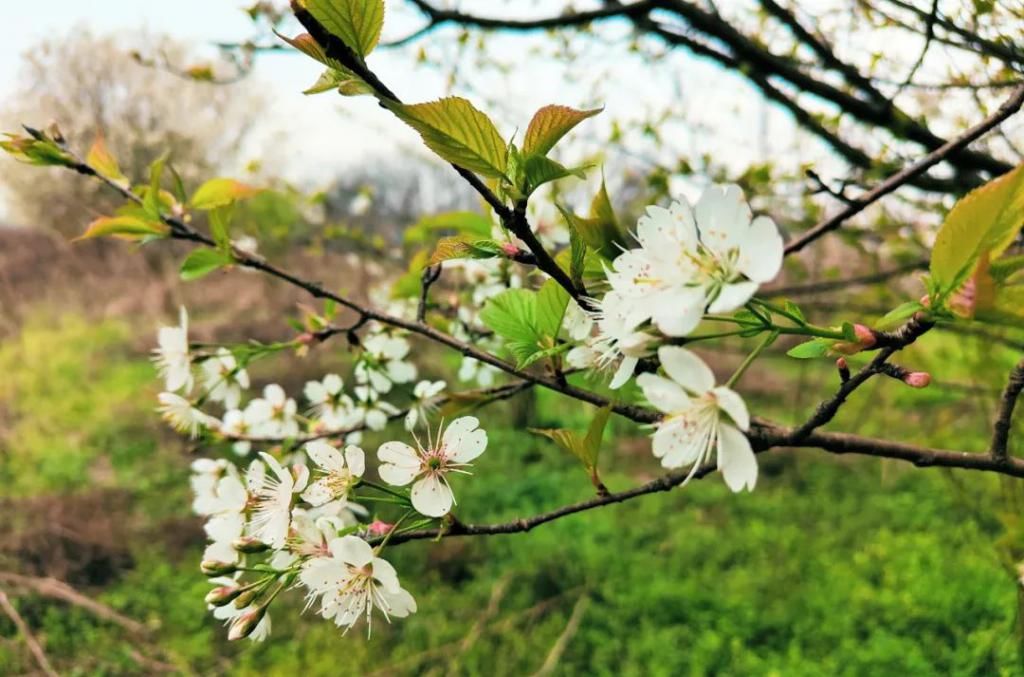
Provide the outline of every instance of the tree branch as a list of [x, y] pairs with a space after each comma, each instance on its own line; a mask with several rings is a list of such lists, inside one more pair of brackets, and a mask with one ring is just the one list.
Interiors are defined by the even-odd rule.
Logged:
[[1014, 409], [1018, 399], [1024, 387], [1024, 359], [1012, 369], [1005, 388], [1001, 397], [999, 411], [993, 427], [993, 433], [989, 451], [993, 458], [1004, 462], [1008, 457], [1008, 443]]

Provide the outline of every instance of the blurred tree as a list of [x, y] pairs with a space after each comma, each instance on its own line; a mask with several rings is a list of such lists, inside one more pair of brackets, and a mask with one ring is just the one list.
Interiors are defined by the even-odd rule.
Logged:
[[[9, 129], [24, 120], [55, 121], [69, 138], [88, 140], [102, 133], [129, 178], [142, 181], [149, 163], [168, 150], [172, 164], [188, 187], [233, 162], [254, 124], [253, 111], [260, 109], [253, 81], [215, 86], [181, 77], [171, 72], [142, 65], [122, 35], [96, 35], [86, 30], [76, 30], [63, 39], [49, 38], [25, 54], [18, 90], [0, 109], [0, 118]], [[6, 165], [0, 184], [8, 218], [19, 225], [52, 229], [64, 235], [75, 235], [98, 213], [118, 205], [119, 199], [101, 186], [73, 174], [50, 171], [44, 181], [32, 166]], [[139, 34], [136, 40], [166, 63], [186, 61], [186, 49], [168, 38]]]

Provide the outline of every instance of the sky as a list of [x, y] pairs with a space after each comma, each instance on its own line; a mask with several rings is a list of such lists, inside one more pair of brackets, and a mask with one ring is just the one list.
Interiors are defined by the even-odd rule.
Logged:
[[[492, 73], [476, 72], [472, 57], [461, 57], [459, 69], [470, 89], [450, 89], [447, 74], [433, 67], [416, 67], [415, 58], [418, 49], [455, 58], [453, 28], [435, 33], [405, 50], [378, 50], [368, 59], [372, 68], [407, 101], [424, 101], [448, 94], [464, 94], [493, 116], [505, 137], [524, 130], [532, 111], [551, 102], [579, 107], [604, 105], [605, 111], [591, 129], [605, 131], [613, 120], [641, 119], [668, 104], [690, 101], [685, 128], [666, 123], [666, 154], [700, 151], [701, 124], [719, 125], [724, 114], [735, 116], [737, 124], [719, 128], [715, 146], [721, 156], [746, 166], [754, 154], [769, 155], [784, 146], [791, 152], [795, 137], [788, 117], [755, 101], [742, 79], [678, 51], [666, 57], [665, 68], [646, 65], [625, 49], [616, 49], [614, 55], [598, 46], [588, 52], [586, 72], [577, 66], [552, 68], [552, 59], [533, 53], [551, 45], [545, 35], [491, 35], [488, 39], [493, 52], [517, 65], [499, 79]], [[387, 115], [368, 97], [344, 98], [329, 94], [308, 97], [300, 92], [314, 82], [321, 71], [316, 63], [294, 52], [261, 55], [251, 76], [270, 103], [260, 116], [260, 132], [249, 155], [262, 155], [261, 146], [289, 149], [275, 170], [286, 178], [308, 185], [361, 162], [398, 153], [426, 154], [414, 133]], [[169, 3], [144, 0], [47, 0], [44, 12], [36, 2], [7, 3], [5, 40], [0, 42], [0, 98], [9, 94], [15, 86], [21, 54], [40, 40], [58, 38], [84, 26], [96, 33], [115, 33], [132, 36], [142, 30], [165, 33], [200, 49], [216, 41], [244, 40], [253, 34], [252, 24], [242, 10], [245, 0], [175, 0]], [[550, 15], [565, 5], [562, 0], [470, 0], [465, 7], [502, 16]], [[423, 19], [400, 2], [389, 0], [384, 39], [402, 36], [419, 26]], [[626, 25], [620, 30], [624, 41], [629, 37]]]

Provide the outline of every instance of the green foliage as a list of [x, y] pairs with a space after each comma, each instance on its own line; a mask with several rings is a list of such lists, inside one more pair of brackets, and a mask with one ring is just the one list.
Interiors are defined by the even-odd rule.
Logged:
[[98, 136], [91, 147], [86, 157], [86, 163], [102, 176], [124, 187], [128, 187], [130, 183], [122, 172], [116, 159], [110, 152], [102, 136]]
[[55, 137], [57, 133], [45, 132], [26, 127], [29, 136], [8, 133], [4, 134], [6, 140], [0, 142], [0, 148], [8, 153], [18, 160], [25, 163], [40, 166], [68, 166], [74, 163], [73, 157], [61, 148]]
[[825, 356], [829, 353], [835, 341], [831, 339], [815, 338], [802, 343], [790, 349], [786, 354], [791, 357], [798, 359], [811, 359]]
[[505, 143], [491, 120], [467, 100], [459, 97], [449, 97], [433, 102], [409, 105], [388, 101], [382, 103], [419, 133], [428, 147], [444, 159], [459, 166], [487, 177], [500, 178], [505, 175], [507, 160]]
[[468, 258], [473, 259], [483, 259], [494, 258], [500, 255], [500, 244], [490, 239], [475, 239], [464, 236], [443, 237], [437, 244], [429, 260], [429, 265], [436, 265], [448, 260]]
[[111, 217], [101, 217], [92, 221], [84, 232], [76, 240], [90, 239], [100, 237], [118, 237], [124, 239], [136, 240], [166, 237], [170, 230], [168, 226], [161, 222], [134, 216], [123, 215]]
[[305, 7], [314, 18], [333, 35], [339, 38], [360, 57], [365, 57], [374, 49], [379, 41], [384, 19], [385, 7], [384, 0], [302, 0]]
[[191, 252], [183, 262], [180, 269], [180, 276], [183, 281], [190, 281], [198, 279], [234, 262], [233, 256], [218, 249], [198, 248]]
[[193, 208], [206, 211], [229, 205], [238, 201], [251, 197], [259, 192], [257, 189], [234, 179], [221, 177], [208, 180], [199, 187], [191, 198], [191, 204]]
[[580, 217], [569, 210], [558, 206], [572, 233], [576, 233], [590, 248], [608, 258], [614, 258], [621, 247], [625, 247], [627, 243], [610, 200], [605, 183], [602, 179], [601, 188], [592, 200], [589, 217]]
[[957, 202], [946, 218], [937, 236], [931, 257], [930, 270], [937, 298], [941, 299], [956, 289], [968, 278], [981, 257], [994, 259], [1001, 255], [1013, 240], [1024, 222], [1024, 164], [1010, 172], [976, 189]]
[[585, 435], [570, 429], [532, 429], [532, 432], [545, 436], [553, 441], [561, 448], [577, 458], [592, 477], [596, 478], [599, 455], [603, 434], [611, 411], [610, 407], [604, 407], [598, 411], [591, 422]]
[[543, 357], [551, 356], [565, 349], [554, 344], [568, 303], [568, 294], [553, 280], [548, 280], [539, 291], [524, 289], [509, 289], [488, 300], [480, 315], [482, 322], [496, 333], [506, 339], [508, 349], [515, 357], [522, 368]]
[[491, 237], [492, 223], [490, 219], [477, 212], [462, 211], [437, 214], [424, 217], [405, 231], [404, 236], [406, 244], [416, 244], [425, 242], [438, 232], [453, 231], [479, 240]]
[[578, 110], [569, 107], [557, 105], [548, 105], [537, 111], [528, 126], [523, 145], [523, 153], [527, 156], [544, 156], [570, 131], [581, 122], [601, 112], [604, 109]]

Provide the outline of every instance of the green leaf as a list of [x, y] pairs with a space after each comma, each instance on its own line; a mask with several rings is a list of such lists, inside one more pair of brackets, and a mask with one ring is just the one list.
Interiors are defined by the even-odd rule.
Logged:
[[430, 258], [428, 265], [436, 265], [444, 261], [463, 258], [480, 259], [494, 258], [500, 255], [500, 245], [492, 239], [482, 240], [471, 239], [464, 236], [443, 237], [437, 244]]
[[523, 151], [525, 155], [546, 155], [558, 142], [561, 138], [582, 121], [599, 113], [604, 109], [584, 110], [577, 110], [569, 107], [557, 105], [551, 105], [541, 108], [536, 112], [528, 126], [523, 145]]
[[168, 155], [169, 154], [165, 152], [152, 163], [149, 168], [150, 174], [150, 182], [143, 198], [143, 207], [147, 214], [154, 219], [160, 220], [162, 214], [161, 191], [160, 187], [163, 173]]
[[165, 237], [169, 232], [169, 227], [161, 222], [134, 216], [121, 215], [113, 217], [102, 217], [91, 222], [84, 233], [74, 240], [80, 240], [111, 236], [134, 240]]
[[15, 134], [5, 134], [6, 140], [0, 142], [0, 148], [7, 152], [21, 162], [39, 166], [68, 166], [74, 163], [72, 156], [62, 149], [56, 142], [41, 131], [29, 129], [31, 136], [27, 137]]
[[183, 281], [190, 281], [200, 278], [220, 268], [233, 263], [233, 258], [224, 252], [216, 249], [196, 249], [190, 253], [183, 263], [180, 270], [180, 276]]
[[1011, 244], [1024, 221], [1024, 164], [1010, 172], [989, 182], [966, 195], [950, 211], [938, 233], [931, 257], [930, 271], [940, 296], [947, 294], [958, 288], [971, 273], [979, 258], [988, 252], [994, 260]]
[[538, 361], [559, 355], [570, 350], [573, 346], [569, 343], [561, 343], [561, 344], [535, 352], [525, 359], [517, 361], [516, 368], [520, 370], [525, 369]]
[[531, 432], [547, 437], [556, 443], [559, 447], [575, 456], [592, 475], [596, 471], [603, 433], [611, 411], [610, 407], [604, 407], [598, 411], [591, 423], [585, 436], [575, 431], [566, 429], [531, 429]]
[[784, 303], [784, 310], [796, 320], [801, 325], [806, 325], [807, 323], [806, 318], [802, 310], [793, 302], [787, 299]]
[[481, 321], [489, 328], [506, 340], [506, 346], [518, 361], [523, 362], [529, 359], [540, 349], [548, 347], [540, 344], [541, 336], [537, 330], [537, 293], [526, 289], [509, 289], [488, 300], [480, 314]]
[[834, 341], [820, 338], [816, 338], [800, 344], [791, 349], [787, 353], [788, 356], [798, 359], [810, 359], [825, 356], [829, 351]]
[[534, 155], [526, 158], [523, 168], [524, 180], [523, 190], [527, 196], [531, 194], [538, 188], [547, 183], [571, 176], [582, 179], [586, 178], [585, 167], [567, 168], [555, 161], [540, 155]]
[[305, 7], [318, 22], [333, 35], [340, 39], [361, 57], [367, 56], [378, 44], [384, 20], [385, 5], [383, 0], [304, 0]]
[[420, 250], [411, 259], [407, 271], [397, 278], [391, 288], [391, 297], [396, 299], [415, 298], [419, 296], [421, 289], [421, 277], [423, 269], [428, 266], [430, 254], [429, 250]]
[[874, 324], [874, 328], [880, 330], [886, 330], [899, 325], [919, 311], [925, 309], [923, 305], [917, 301], [909, 301], [901, 304], [887, 313]]
[[553, 279], [548, 279], [542, 286], [537, 294], [536, 309], [536, 331], [543, 338], [555, 339], [561, 327], [569, 300], [569, 294]]
[[209, 214], [211, 233], [219, 249], [226, 252], [230, 252], [231, 243], [230, 236], [230, 225], [234, 212], [234, 204], [229, 204], [212, 209]]
[[457, 97], [448, 97], [437, 101], [412, 105], [406, 105], [386, 100], [381, 102], [401, 119], [420, 133], [426, 145], [444, 159], [463, 168], [491, 178], [504, 177], [507, 164], [506, 147], [500, 134], [490, 119], [465, 99]]
[[191, 206], [196, 209], [203, 210], [210, 210], [231, 204], [236, 201], [250, 197], [260, 192], [255, 188], [231, 178], [214, 178], [202, 184], [192, 197]]
[[334, 90], [345, 96], [374, 95], [374, 90], [363, 80], [350, 70], [343, 68], [328, 68], [321, 75], [315, 84], [302, 92], [303, 94], [311, 95]]
[[123, 174], [116, 159], [110, 152], [101, 134], [95, 140], [86, 157], [86, 163], [104, 177], [124, 187], [130, 186], [130, 182]]
[[323, 49], [310, 34], [306, 33], [299, 34], [294, 38], [290, 38], [282, 34], [275, 31], [276, 35], [293, 47], [319, 62], [332, 68], [338, 70], [345, 69], [344, 65], [334, 59], [329, 58]]
[[570, 255], [569, 274], [573, 284], [579, 287], [582, 285], [582, 280], [585, 269], [587, 250], [587, 246], [582, 237], [570, 222]]

